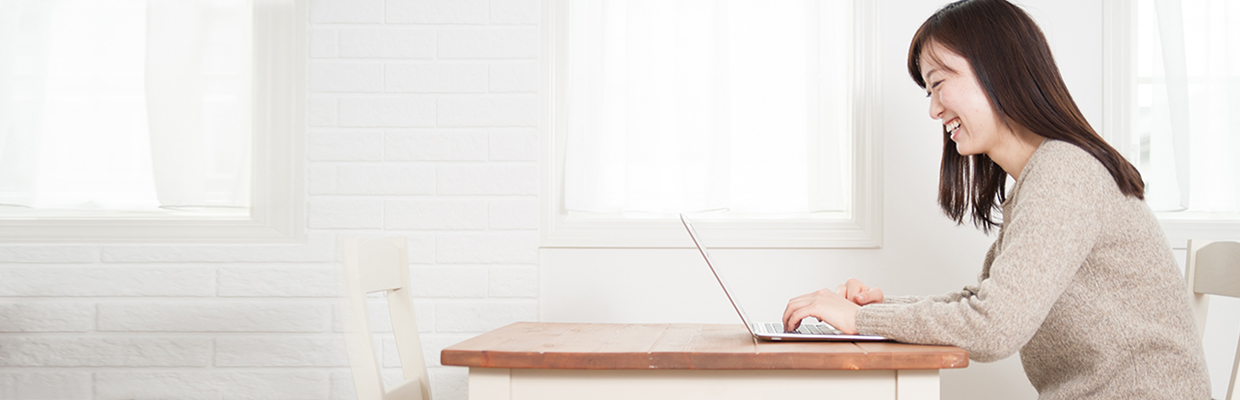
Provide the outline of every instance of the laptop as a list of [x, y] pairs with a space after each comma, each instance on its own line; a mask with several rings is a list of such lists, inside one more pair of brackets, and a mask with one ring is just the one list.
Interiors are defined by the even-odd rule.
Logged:
[[684, 214], [680, 214], [680, 218], [687, 231], [712, 272], [721, 286], [725, 294], [740, 317], [743, 323], [754, 337], [764, 340], [773, 341], [884, 341], [889, 339], [880, 336], [868, 335], [852, 335], [842, 333], [827, 323], [804, 321], [796, 332], [785, 332], [781, 322], [751, 322], [744, 311], [735, 301], [730, 293], [724, 280], [712, 263], [706, 249], [699, 239], [692, 225]]

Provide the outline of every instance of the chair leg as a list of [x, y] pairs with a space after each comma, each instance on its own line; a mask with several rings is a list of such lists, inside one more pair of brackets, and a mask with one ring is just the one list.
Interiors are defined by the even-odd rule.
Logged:
[[1237, 381], [1240, 376], [1240, 341], [1237, 342], [1237, 350], [1235, 358], [1233, 362], [1232, 373], [1226, 395], [1225, 400], [1236, 400], [1234, 396], [1236, 391]]

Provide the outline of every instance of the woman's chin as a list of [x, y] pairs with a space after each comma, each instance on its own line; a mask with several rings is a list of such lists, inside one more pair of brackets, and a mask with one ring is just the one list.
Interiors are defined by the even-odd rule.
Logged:
[[963, 146], [957, 142], [956, 149], [959, 155], [964, 156], [970, 156], [975, 155], [979, 153], [974, 149], [972, 149], [967, 146]]

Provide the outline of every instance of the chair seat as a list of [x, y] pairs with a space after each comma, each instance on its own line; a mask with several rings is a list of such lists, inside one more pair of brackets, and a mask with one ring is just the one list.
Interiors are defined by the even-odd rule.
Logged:
[[413, 377], [388, 391], [383, 398], [386, 400], [423, 400], [422, 393], [421, 380], [417, 377]]

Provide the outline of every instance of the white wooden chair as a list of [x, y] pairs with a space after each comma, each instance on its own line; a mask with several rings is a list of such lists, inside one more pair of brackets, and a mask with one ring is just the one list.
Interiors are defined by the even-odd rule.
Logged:
[[[1189, 240], [1188, 245], [1188, 254], [1186, 264], [1186, 280], [1191, 293], [1199, 337], [1203, 337], [1209, 298], [1205, 295], [1219, 295], [1233, 297], [1240, 297], [1240, 242], [1224, 241], [1214, 242]], [[1238, 348], [1232, 370], [1232, 374], [1225, 399], [1234, 400], [1237, 383], [1237, 378], [1240, 374], [1240, 348]]]
[[[431, 400], [429, 382], [413, 308], [407, 259], [407, 246], [405, 238], [397, 237], [378, 238], [341, 238], [338, 242], [338, 259], [341, 265], [346, 308], [343, 313], [346, 345], [358, 400]], [[369, 323], [367, 294], [386, 291], [392, 326], [404, 377], [404, 381], [390, 390], [385, 390], [380, 371], [380, 361], [375, 351], [372, 331]]]

